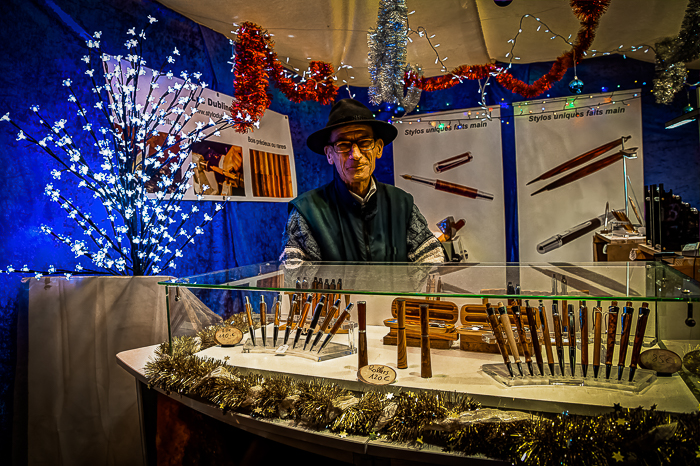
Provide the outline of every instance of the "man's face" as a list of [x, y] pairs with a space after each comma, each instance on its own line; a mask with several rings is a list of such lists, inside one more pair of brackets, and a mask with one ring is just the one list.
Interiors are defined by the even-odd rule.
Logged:
[[[371, 126], [363, 124], [350, 124], [334, 130], [331, 134], [329, 145], [325, 146], [325, 152], [329, 164], [334, 165], [341, 178], [352, 191], [363, 194], [369, 186], [370, 178], [375, 168], [375, 160], [382, 157], [383, 143], [381, 139], [375, 141]], [[374, 147], [365, 151], [360, 150], [357, 144], [353, 144], [349, 153], [339, 153], [334, 149], [333, 144], [343, 141], [353, 143], [368, 139], [373, 140]]]

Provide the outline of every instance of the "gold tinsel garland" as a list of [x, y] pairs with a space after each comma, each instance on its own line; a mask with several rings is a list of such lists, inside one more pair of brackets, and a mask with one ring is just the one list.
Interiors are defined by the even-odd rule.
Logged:
[[234, 317], [214, 328], [207, 328], [196, 337], [180, 337], [173, 340], [172, 355], [168, 343], [161, 344], [145, 367], [149, 386], [202, 398], [210, 401], [225, 411], [235, 411], [256, 417], [289, 419], [305, 427], [334, 432], [344, 436], [349, 434], [367, 436], [372, 440], [379, 438], [418, 446], [428, 443], [468, 455], [480, 455], [525, 464], [638, 464], [700, 464], [700, 413], [672, 414], [651, 410], [615, 408], [613, 413], [592, 417], [567, 414], [534, 416], [526, 413], [485, 408], [468, 396], [438, 392], [401, 392], [394, 394], [371, 390], [358, 395], [327, 381], [297, 381], [288, 377], [245, 374], [219, 360], [197, 356], [197, 352], [214, 345], [213, 334], [222, 325], [246, 325]]

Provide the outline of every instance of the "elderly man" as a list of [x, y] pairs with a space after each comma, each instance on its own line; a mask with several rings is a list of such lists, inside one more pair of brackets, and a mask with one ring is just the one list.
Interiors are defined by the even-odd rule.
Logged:
[[289, 216], [283, 240], [283, 250], [280, 260], [402, 262], [442, 263], [446, 260], [442, 246], [428, 228], [426, 220], [415, 205], [411, 195], [396, 187], [377, 182], [372, 175], [376, 159], [380, 158], [384, 147], [396, 138], [397, 130], [393, 125], [376, 119], [367, 107], [354, 99], [342, 99], [332, 107], [327, 125], [309, 136], [306, 143], [312, 151], [326, 156], [329, 164], [335, 167], [334, 180], [326, 186], [304, 193], [289, 203]]

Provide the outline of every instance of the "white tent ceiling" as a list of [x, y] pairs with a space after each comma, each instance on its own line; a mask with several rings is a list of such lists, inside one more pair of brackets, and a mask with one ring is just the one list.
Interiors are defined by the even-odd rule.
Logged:
[[[426, 77], [444, 74], [440, 64], [435, 64], [436, 49], [448, 70], [461, 65], [482, 64], [495, 61], [507, 62], [515, 57], [514, 63], [527, 63], [552, 61], [571, 47], [562, 38], [552, 39], [551, 31], [574, 40], [580, 26], [567, 0], [514, 0], [508, 7], [499, 7], [491, 0], [407, 0], [408, 11], [416, 11], [408, 17], [410, 26], [414, 31], [422, 26], [439, 46], [434, 50], [425, 39], [412, 34], [413, 41], [407, 47], [408, 62], [422, 67]], [[309, 59], [330, 62], [337, 68], [341, 63], [353, 66], [352, 70], [341, 70], [337, 76], [356, 86], [369, 86], [367, 31], [376, 24], [380, 0], [157, 0], [163, 5], [193, 20], [230, 38], [234, 38], [234, 23], [253, 22], [274, 34], [275, 51], [284, 63], [288, 57], [290, 67], [306, 69]], [[682, 0], [612, 0], [609, 10], [601, 17], [595, 40], [591, 49], [606, 52], [629, 50], [631, 46], [651, 45], [668, 36], [676, 36], [680, 29], [687, 2]], [[651, 62], [655, 59], [654, 52], [645, 47], [638, 51], [625, 53], [628, 57]], [[510, 41], [518, 32], [522, 16], [527, 14], [533, 15], [522, 20], [522, 30], [512, 55], [506, 56], [511, 49]], [[688, 66], [697, 69], [700, 61], [696, 60]], [[544, 24], [537, 32], [539, 24], [534, 18], [539, 18]]]

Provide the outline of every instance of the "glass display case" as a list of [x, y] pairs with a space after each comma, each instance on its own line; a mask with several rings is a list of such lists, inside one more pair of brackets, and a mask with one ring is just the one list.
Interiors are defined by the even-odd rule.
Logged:
[[[494, 406], [561, 411], [562, 406], [586, 413], [586, 406], [607, 406], [616, 390], [626, 397], [624, 403], [637, 406], [667, 390], [678, 390], [678, 398], [663, 408], [678, 411], [697, 407], [699, 376], [683, 367], [672, 379], [681, 384], [670, 387], [666, 378], [657, 378], [656, 372], [642, 365], [629, 373], [636, 335], [643, 351], [652, 348], [673, 350], [681, 358], [700, 348], [700, 329], [688, 325], [693, 303], [700, 302], [700, 284], [661, 262], [603, 263], [466, 263], [435, 265], [384, 263], [287, 263], [269, 262], [161, 282], [166, 288], [170, 344], [175, 337], [195, 335], [211, 325], [222, 326], [236, 320], [241, 328], [242, 340], [235, 346], [218, 345], [205, 349], [202, 355], [222, 360], [246, 370], [328, 378], [355, 390], [362, 386], [357, 379], [357, 314], [355, 310], [331, 333], [337, 318], [350, 303], [366, 302], [370, 364], [383, 364], [398, 368], [397, 388], [461, 391], [478, 396], [482, 402]], [[398, 300], [409, 310], [424, 304], [448, 317], [430, 317], [430, 338], [437, 343], [432, 350], [433, 378], [418, 377], [418, 352], [410, 347], [408, 369], [402, 372], [396, 365], [396, 344], [392, 328], [396, 326]], [[518, 370], [510, 376], [504, 363], [504, 355], [488, 322], [486, 308], [507, 308], [509, 313], [514, 305], [523, 309], [523, 328], [512, 325], [516, 348], [527, 350], [518, 356]], [[581, 366], [593, 364], [597, 308], [602, 320], [599, 349], [601, 374], [613, 363], [612, 379], [603, 382]], [[560, 354], [551, 361], [545, 358], [545, 339]], [[531, 327], [525, 317], [525, 308], [541, 309]], [[552, 389], [545, 397], [537, 395], [527, 389], [547, 385]], [[315, 349], [291, 348], [294, 336], [308, 343]], [[642, 309], [648, 309], [645, 328], [638, 329]], [[332, 345], [319, 351], [321, 344], [333, 332]], [[553, 327], [557, 318], [562, 332], [560, 343]], [[549, 332], [543, 332], [542, 319], [549, 321]], [[617, 317], [617, 328], [611, 326], [611, 313]], [[479, 340], [465, 344], [475, 331]], [[540, 343], [537, 358], [532, 339]], [[309, 324], [318, 309], [319, 318]], [[563, 354], [567, 368], [560, 362]]]

